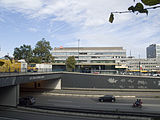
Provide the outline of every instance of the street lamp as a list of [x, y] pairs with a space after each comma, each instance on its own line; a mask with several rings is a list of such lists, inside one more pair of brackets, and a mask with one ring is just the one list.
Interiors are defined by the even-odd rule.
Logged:
[[79, 66], [79, 45], [80, 39], [78, 39], [78, 62], [77, 60], [78, 66], [78, 71], [80, 67]]

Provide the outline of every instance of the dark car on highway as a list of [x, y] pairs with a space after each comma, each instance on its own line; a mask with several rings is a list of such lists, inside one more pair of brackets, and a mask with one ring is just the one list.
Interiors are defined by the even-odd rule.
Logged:
[[28, 97], [21, 97], [19, 100], [19, 105], [22, 106], [26, 106], [35, 104], [36, 101], [34, 97], [30, 96], [26, 96]]
[[97, 99], [101, 102], [115, 102], [116, 100], [116, 98], [114, 96], [110, 95], [104, 95], [103, 97], [99, 97], [99, 99]]

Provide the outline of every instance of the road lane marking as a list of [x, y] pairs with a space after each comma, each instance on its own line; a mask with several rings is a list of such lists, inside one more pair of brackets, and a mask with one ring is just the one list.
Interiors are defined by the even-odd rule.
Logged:
[[114, 96], [118, 98], [120, 97], [125, 98], [135, 98], [137, 96]]

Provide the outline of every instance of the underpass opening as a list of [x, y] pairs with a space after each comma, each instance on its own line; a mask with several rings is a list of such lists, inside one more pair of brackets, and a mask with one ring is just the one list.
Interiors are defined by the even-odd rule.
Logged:
[[60, 78], [58, 79], [42, 80], [37, 81], [33, 82], [25, 83], [24, 84], [20, 84], [20, 97], [34, 96], [34, 95], [38, 93], [39, 94], [41, 94], [45, 92], [51, 91], [57, 89], [61, 89], [61, 80]]
[[50, 80], [41, 80], [33, 82], [26, 83], [20, 84], [20, 92], [27, 91], [32, 92], [37, 91], [41, 91], [49, 89], [52, 90], [57, 89], [61, 89], [61, 79], [52, 79]]

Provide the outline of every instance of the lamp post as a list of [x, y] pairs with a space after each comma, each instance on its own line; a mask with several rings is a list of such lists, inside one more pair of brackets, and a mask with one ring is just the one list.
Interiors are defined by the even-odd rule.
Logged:
[[139, 60], [139, 75], [140, 77], [141, 66], [141, 62]]
[[80, 69], [79, 64], [79, 43], [80, 39], [78, 39], [78, 62], [77, 60], [78, 66], [78, 70], [79, 72], [79, 67]]
[[140, 53], [139, 55], [139, 77], [141, 74], [141, 64], [140, 57]]

